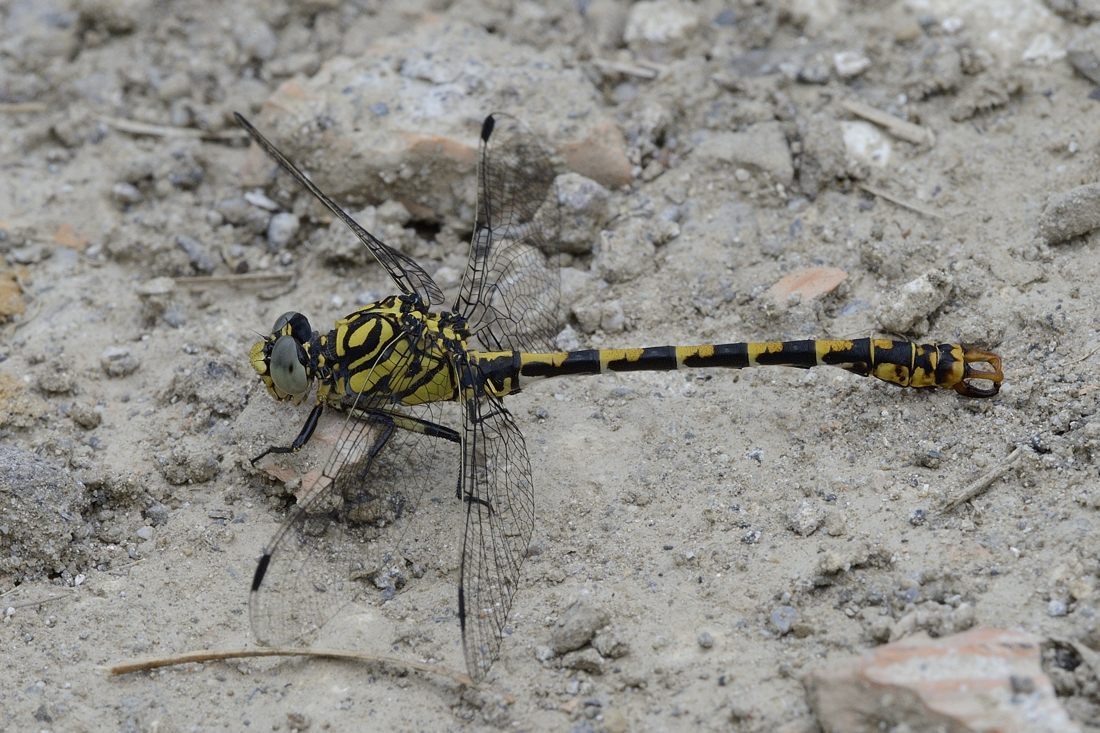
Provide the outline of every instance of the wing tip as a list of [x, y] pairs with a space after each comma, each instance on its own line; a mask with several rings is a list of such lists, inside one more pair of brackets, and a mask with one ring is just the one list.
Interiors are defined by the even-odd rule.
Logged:
[[486, 116], [483, 122], [480, 135], [480, 139], [484, 142], [488, 142], [489, 139], [495, 127], [495, 120], [494, 115], [490, 114]]
[[271, 558], [271, 553], [264, 553], [261, 557], [257, 565], [252, 581], [251, 590], [253, 593], [257, 591], [262, 583], [267, 571]]
[[458, 613], [461, 633], [465, 638], [466, 628], [466, 614], [464, 592], [463, 586], [460, 583], [458, 591]]

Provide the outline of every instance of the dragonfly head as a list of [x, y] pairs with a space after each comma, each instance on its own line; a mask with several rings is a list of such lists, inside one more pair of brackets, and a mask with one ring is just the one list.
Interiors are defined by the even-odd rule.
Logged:
[[253, 345], [250, 352], [250, 362], [271, 394], [278, 400], [300, 404], [309, 392], [315, 377], [307, 349], [314, 334], [305, 316], [296, 312], [286, 312], [276, 320], [271, 335]]

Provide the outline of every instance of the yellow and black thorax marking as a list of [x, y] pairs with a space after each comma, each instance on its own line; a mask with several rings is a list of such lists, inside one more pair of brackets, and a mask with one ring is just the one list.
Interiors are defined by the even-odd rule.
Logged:
[[298, 357], [309, 384], [317, 381], [317, 402], [347, 408], [360, 395], [381, 395], [391, 404], [413, 405], [457, 399], [458, 391], [453, 355], [466, 353], [468, 336], [463, 319], [454, 313], [432, 313], [426, 310], [416, 295], [394, 295], [361, 308], [336, 322], [332, 330], [322, 334], [311, 330], [304, 316], [294, 313], [281, 316], [271, 336], [251, 347], [251, 362], [270, 392], [278, 399], [300, 402], [304, 397], [281, 390], [273, 378], [272, 349], [279, 336], [291, 335], [300, 347]]

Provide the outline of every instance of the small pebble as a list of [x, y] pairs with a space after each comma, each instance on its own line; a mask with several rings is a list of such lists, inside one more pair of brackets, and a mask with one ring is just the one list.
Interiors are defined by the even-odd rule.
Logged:
[[926, 510], [919, 508], [912, 510], [909, 516], [909, 523], [913, 526], [921, 526], [926, 522], [927, 516]]
[[303, 713], [291, 711], [287, 713], [287, 722], [288, 726], [291, 731], [307, 731], [311, 726], [312, 721], [308, 716]]
[[280, 210], [280, 205], [261, 191], [248, 191], [243, 196], [244, 200], [256, 207], [269, 211], [273, 213]]
[[139, 285], [135, 289], [137, 294], [142, 297], [154, 297], [168, 295], [175, 291], [175, 281], [169, 277], [157, 277], [146, 281]]
[[711, 649], [714, 645], [714, 636], [708, 631], [704, 630], [699, 633], [697, 637], [697, 641], [700, 647], [704, 649]]
[[143, 514], [146, 519], [150, 522], [152, 526], [160, 526], [166, 523], [168, 519], [169, 510], [167, 506], [159, 502], [155, 502], [144, 510]]
[[875, 126], [861, 120], [853, 120], [840, 123], [843, 144], [846, 152], [854, 161], [876, 168], [884, 168], [889, 164], [892, 154], [893, 146], [889, 138]]
[[299, 230], [300, 224], [299, 218], [295, 214], [287, 212], [280, 212], [272, 216], [268, 226], [266, 236], [270, 251], [280, 251], [291, 242]]
[[577, 350], [581, 348], [581, 343], [577, 334], [571, 325], [566, 325], [560, 333], [555, 337], [554, 342], [555, 347], [567, 351]]
[[1100, 21], [1078, 33], [1070, 43], [1067, 49], [1067, 60], [1076, 71], [1094, 84], [1100, 84]]
[[561, 223], [558, 241], [562, 251], [581, 254], [591, 253], [597, 239], [596, 233], [602, 230], [610, 219], [609, 203], [610, 199], [610, 192], [597, 182], [576, 173], [568, 173], [559, 177], [557, 181], [557, 190]]
[[851, 51], [845, 51], [834, 54], [833, 60], [836, 71], [839, 77], [843, 79], [849, 79], [857, 76], [867, 70], [871, 66], [871, 62], [869, 58], [861, 52]]
[[107, 348], [101, 353], [100, 363], [103, 370], [110, 377], [123, 377], [133, 373], [139, 368], [139, 362], [127, 348], [112, 346]]
[[624, 30], [624, 41], [633, 48], [642, 48], [665, 45], [692, 38], [701, 21], [699, 13], [695, 6], [670, 0], [646, 0], [631, 5]]
[[1067, 604], [1063, 601], [1058, 599], [1052, 599], [1047, 606], [1047, 612], [1050, 617], [1059, 617], [1066, 616], [1068, 612]]
[[147, 525], [140, 528], [135, 532], [135, 536], [141, 540], [146, 541], [152, 538], [153, 534], [153, 528]]
[[176, 236], [175, 242], [178, 247], [185, 252], [193, 269], [198, 273], [203, 274], [208, 274], [214, 271], [217, 265], [213, 258], [210, 256], [203, 244], [193, 237], [181, 234]]
[[1050, 245], [1060, 244], [1100, 228], [1100, 183], [1092, 183], [1050, 196], [1038, 221], [1038, 233]]
[[32, 243], [24, 246], [13, 248], [7, 254], [7, 258], [12, 264], [28, 265], [40, 263], [49, 257], [52, 253], [43, 246], [39, 244]]
[[603, 674], [604, 668], [604, 660], [595, 649], [586, 648], [577, 651], [573, 651], [566, 654], [562, 657], [562, 666], [566, 668], [585, 672], [592, 675], [599, 675]]
[[950, 277], [942, 271], [935, 270], [926, 273], [906, 283], [899, 289], [891, 293], [884, 294], [883, 304], [877, 318], [880, 325], [887, 331], [899, 333], [924, 332], [917, 328], [918, 324], [925, 325], [930, 315], [943, 306], [952, 294], [954, 285]]
[[943, 456], [943, 452], [937, 449], [931, 449], [924, 451], [918, 451], [916, 455], [916, 459], [919, 464], [924, 467], [934, 469], [939, 468], [942, 462]]
[[622, 332], [625, 328], [625, 313], [620, 301], [616, 300], [611, 300], [603, 303], [601, 308], [600, 327], [604, 332], [609, 334]]
[[826, 60], [818, 55], [810, 59], [798, 70], [796, 79], [800, 82], [806, 84], [817, 84], [819, 85], [828, 83], [831, 76], [831, 70]]
[[557, 654], [561, 654], [578, 649], [589, 643], [598, 630], [609, 623], [609, 616], [605, 610], [596, 607], [586, 600], [579, 600], [571, 605], [565, 612], [551, 633], [550, 646]]
[[40, 391], [47, 394], [63, 394], [71, 392], [74, 386], [72, 377], [66, 370], [55, 368], [50, 368], [38, 374], [37, 385]]
[[250, 58], [265, 61], [271, 59], [275, 54], [278, 42], [276, 35], [269, 25], [259, 19], [254, 17], [245, 22], [237, 23], [232, 26], [234, 28], [237, 44], [242, 54]]
[[74, 423], [83, 428], [88, 429], [92, 429], [98, 426], [101, 421], [101, 414], [96, 410], [94, 406], [84, 403], [78, 402], [73, 404], [70, 410], [70, 416]]
[[787, 605], [777, 607], [771, 611], [769, 618], [773, 627], [780, 635], [784, 635], [790, 632], [794, 624], [798, 618], [798, 611], [794, 607]]
[[629, 653], [629, 646], [626, 641], [622, 639], [614, 629], [605, 628], [598, 631], [592, 641], [592, 644], [595, 648], [603, 657], [613, 659], [621, 658]]
[[123, 205], [131, 205], [142, 202], [144, 197], [140, 190], [132, 184], [127, 182], [115, 183], [111, 190], [111, 195], [116, 202]]
[[787, 525], [790, 530], [799, 536], [806, 537], [812, 534], [825, 522], [825, 510], [812, 501], [803, 499], [796, 509], [789, 513], [787, 517]]
[[211, 480], [220, 471], [220, 465], [216, 457], [209, 452], [209, 446], [187, 439], [183, 439], [175, 442], [168, 455], [157, 456], [158, 468], [166, 480], [172, 485], [197, 484]]
[[251, 231], [258, 234], [266, 231], [269, 223], [270, 215], [266, 210], [253, 205], [243, 197], [238, 197], [221, 200], [215, 206], [216, 212], [222, 216], [224, 220], [235, 226], [246, 228]]

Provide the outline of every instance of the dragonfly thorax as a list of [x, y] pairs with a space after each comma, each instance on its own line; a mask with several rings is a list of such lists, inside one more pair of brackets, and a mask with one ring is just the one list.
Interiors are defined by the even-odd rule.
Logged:
[[252, 346], [251, 362], [270, 393], [277, 399], [301, 403], [316, 381], [318, 385], [318, 401], [345, 408], [360, 395], [381, 395], [388, 402], [408, 405], [455, 399], [458, 388], [453, 356], [466, 352], [469, 334], [464, 319], [454, 312], [430, 312], [416, 295], [404, 294], [389, 297], [362, 307], [336, 322], [332, 330], [323, 334], [313, 331], [303, 314], [292, 312], [279, 317], [270, 336]]

